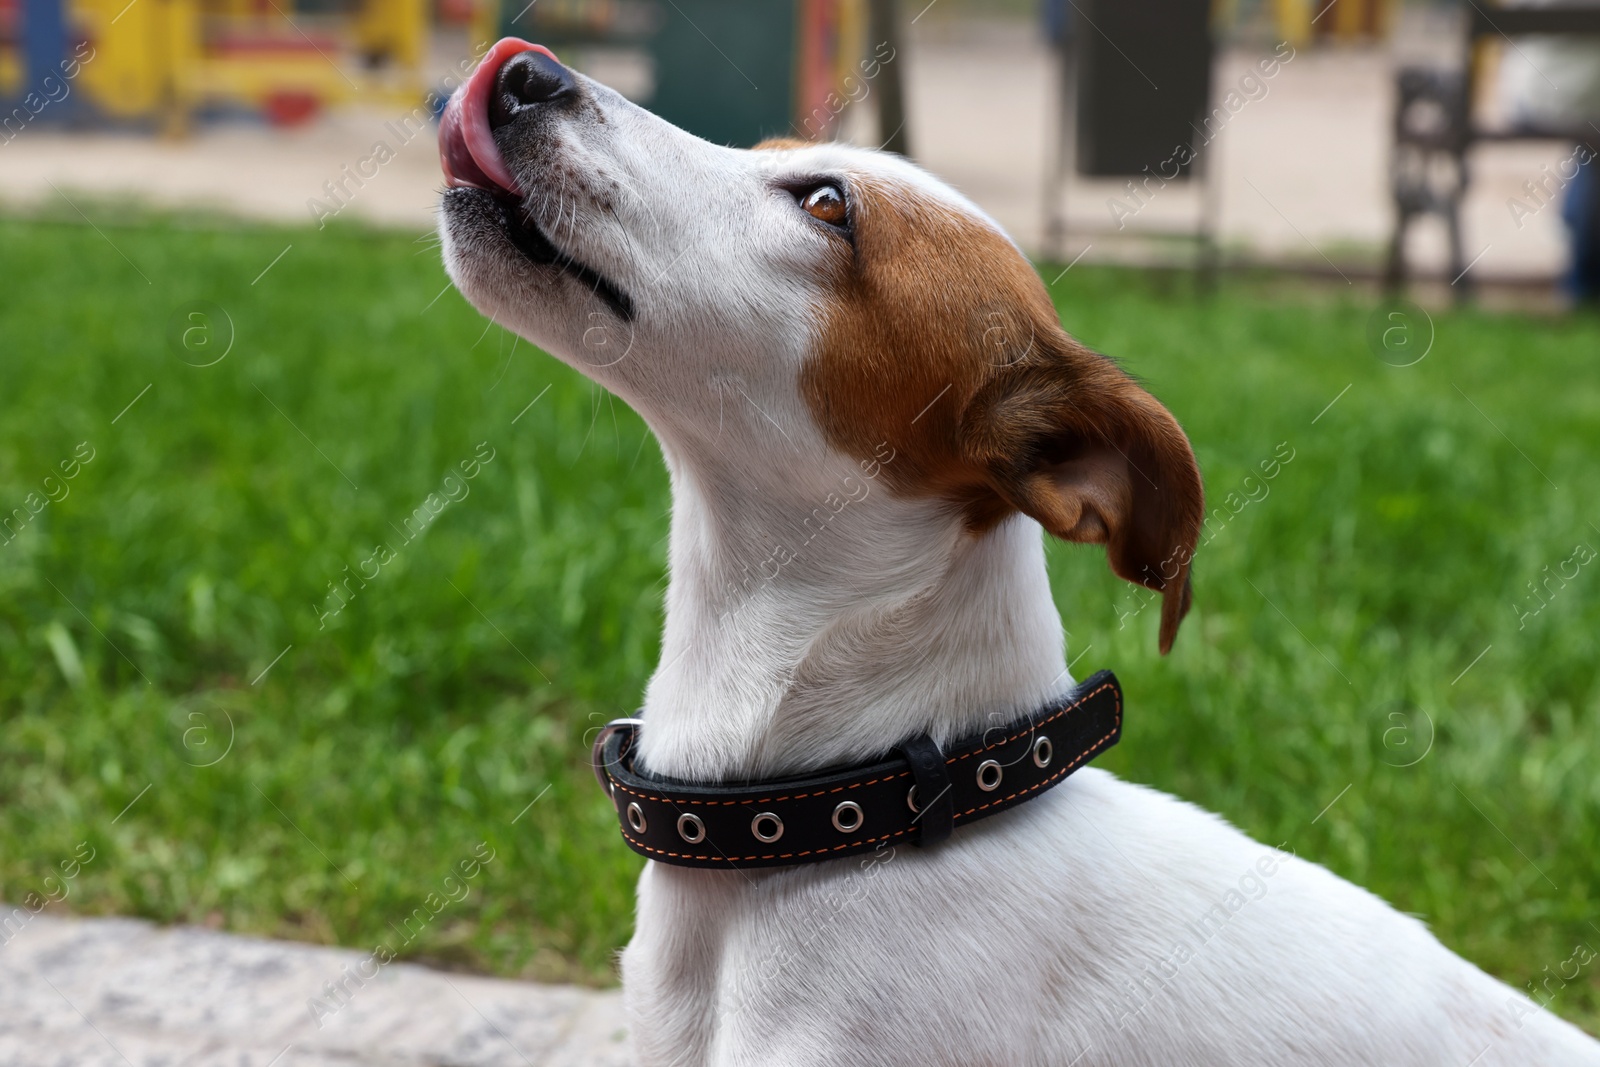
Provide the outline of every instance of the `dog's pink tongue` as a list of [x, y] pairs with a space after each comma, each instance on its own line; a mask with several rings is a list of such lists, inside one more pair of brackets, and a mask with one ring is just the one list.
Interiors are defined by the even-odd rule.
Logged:
[[505, 164], [493, 139], [489, 121], [490, 103], [500, 69], [514, 55], [531, 50], [539, 51], [553, 59], [557, 58], [548, 49], [517, 38], [503, 38], [491, 48], [465, 83], [457, 89], [448, 102], [440, 119], [439, 142], [442, 168], [449, 186], [471, 186], [492, 190], [497, 188], [512, 193], [518, 193], [517, 183]]

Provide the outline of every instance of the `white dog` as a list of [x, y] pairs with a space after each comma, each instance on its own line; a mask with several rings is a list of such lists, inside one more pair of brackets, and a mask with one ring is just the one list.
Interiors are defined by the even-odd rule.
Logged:
[[[1174, 419], [1119, 369], [1065, 335], [1037, 275], [992, 220], [905, 159], [835, 144], [774, 143], [749, 152], [711, 145], [673, 127], [523, 41], [501, 41], [452, 101], [442, 122], [444, 254], [451, 278], [475, 306], [624, 398], [649, 421], [667, 458], [674, 499], [663, 659], [648, 688], [636, 762], [652, 774], [691, 783], [754, 781], [881, 758], [916, 734], [944, 744], [1045, 707], [1071, 688], [1040, 533], [1104, 545], [1116, 573], [1162, 592], [1161, 647], [1169, 647], [1189, 602], [1188, 563], [1203, 516], [1199, 472]], [[1423, 1065], [1600, 1064], [1600, 1045], [1445, 949], [1421, 924], [1317, 866], [1250, 840], [1216, 816], [1093, 768], [926, 849], [898, 843], [868, 856], [750, 871], [648, 864], [640, 881], [636, 935], [621, 960], [632, 1038], [642, 1065]]]

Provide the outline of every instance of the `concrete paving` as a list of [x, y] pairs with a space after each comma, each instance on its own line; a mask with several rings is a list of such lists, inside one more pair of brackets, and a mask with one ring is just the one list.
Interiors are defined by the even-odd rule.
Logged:
[[[1219, 232], [1225, 247], [1256, 256], [1307, 261], [1373, 262], [1390, 229], [1387, 164], [1394, 66], [1403, 60], [1450, 52], [1454, 28], [1424, 22], [1405, 25], [1390, 46], [1301, 49], [1205, 150], [1218, 171]], [[209, 208], [249, 217], [314, 224], [326, 184], [371, 155], [382, 139], [394, 154], [355, 189], [341, 215], [418, 229], [431, 227], [441, 179], [431, 128], [406, 138], [395, 135], [397, 114], [349, 109], [289, 131], [237, 124], [205, 126], [188, 140], [172, 141], [123, 133], [78, 135], [31, 127], [0, 148], [0, 202], [62, 205], [63, 198], [122, 196], [182, 209]], [[1056, 76], [1050, 51], [1029, 22], [939, 20], [936, 13], [912, 27], [904, 57], [910, 137], [918, 160], [968, 193], [1030, 250], [1044, 250], [1045, 168], [1054, 142]], [[1507, 206], [1524, 185], [1571, 152], [1560, 144], [1524, 144], [1484, 147], [1474, 159], [1475, 186], [1465, 209], [1466, 253], [1486, 275], [1550, 275], [1563, 261], [1563, 235], [1554, 208], [1520, 220]], [[1092, 242], [1088, 262], [1118, 257], [1129, 242], [1086, 232], [1108, 230], [1115, 220], [1108, 203], [1121, 183], [1077, 183], [1067, 193], [1069, 218], [1080, 233], [1055, 253], [1069, 259]], [[649, 70], [615, 52], [575, 51], [564, 57], [627, 93], [648, 85]], [[1128, 223], [1128, 229], [1189, 224], [1198, 205], [1191, 191], [1174, 184]], [[1219, 98], [1271, 47], [1233, 49], [1220, 57], [1216, 77]], [[1425, 227], [1414, 243], [1418, 264], [1443, 269], [1443, 230]], [[847, 126], [861, 141], [876, 138], [876, 128], [865, 113]]]
[[[485, 1067], [623, 1067], [630, 1063], [618, 992], [532, 984], [445, 973], [399, 962], [377, 967], [364, 952], [262, 940], [188, 927], [165, 929], [138, 920], [53, 918], [46, 911], [17, 929], [15, 920], [0, 932], [0, 1067], [421, 1067], [428, 1064]], [[0, 918], [14, 914], [11, 907], [0, 907]]]

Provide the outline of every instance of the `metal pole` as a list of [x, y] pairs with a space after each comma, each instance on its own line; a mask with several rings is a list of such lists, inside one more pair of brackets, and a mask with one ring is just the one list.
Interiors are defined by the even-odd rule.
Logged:
[[869, 17], [870, 51], [887, 44], [895, 59], [884, 65], [876, 91], [878, 102], [879, 132], [883, 140], [880, 147], [910, 158], [909, 140], [906, 128], [902, 72], [904, 61], [904, 39], [901, 33], [897, 0], [869, 0]]
[[1067, 254], [1066, 190], [1069, 180], [1070, 155], [1069, 140], [1073, 128], [1072, 109], [1074, 105], [1073, 71], [1070, 53], [1071, 41], [1063, 32], [1054, 43], [1053, 51], [1058, 82], [1055, 102], [1056, 108], [1053, 135], [1053, 152], [1047, 166], [1045, 189], [1045, 253], [1064, 260]]

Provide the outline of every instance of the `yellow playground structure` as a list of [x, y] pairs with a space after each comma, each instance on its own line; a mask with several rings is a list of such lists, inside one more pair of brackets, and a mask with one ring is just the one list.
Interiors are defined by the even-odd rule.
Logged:
[[[654, 74], [649, 106], [685, 127], [717, 141], [742, 144], [773, 133], [827, 138], [846, 104], [872, 95], [875, 107], [887, 103], [899, 73], [887, 35], [878, 30], [869, 56], [866, 24], [896, 25], [896, 0], [521, 0], [501, 6], [501, 0], [0, 0], [0, 144], [34, 121], [113, 120], [180, 135], [200, 116], [251, 113], [281, 125], [302, 121], [331, 106], [359, 100], [412, 112], [429, 98], [428, 54], [434, 28], [455, 25], [476, 51], [506, 32], [561, 46], [624, 45], [648, 51]], [[1237, 21], [1246, 7], [1270, 20], [1279, 36], [1295, 44], [1379, 39], [1388, 32], [1398, 0], [1213, 0], [1213, 23], [1220, 29]], [[761, 69], [787, 91], [757, 93], [743, 71]]]
[[1396, 0], [1273, 0], [1272, 9], [1277, 35], [1298, 48], [1318, 38], [1333, 41], [1356, 41], [1382, 39], [1388, 35], [1393, 23]]
[[[653, 73], [650, 105], [673, 120], [717, 141], [751, 143], [771, 134], [828, 137], [846, 103], [888, 90], [871, 84], [896, 51], [884, 40], [872, 56], [865, 49], [866, 0], [520, 0], [504, 4], [500, 0], [0, 0], [0, 144], [32, 122], [116, 121], [181, 135], [200, 117], [250, 113], [284, 125], [306, 120], [325, 108], [358, 100], [414, 113], [419, 105], [440, 106], [429, 77], [429, 52], [437, 29], [454, 27], [447, 50], [465, 44], [475, 55], [502, 34], [514, 34], [568, 48], [622, 48], [647, 53]], [[744, 69], [766, 71], [769, 91], [758, 94]], [[714, 27], [715, 43], [700, 27]]]
[[[22, 119], [19, 106], [31, 116], [53, 107], [52, 118], [82, 113], [152, 125], [172, 134], [183, 133], [201, 111], [249, 110], [281, 125], [304, 120], [324, 107], [360, 98], [415, 107], [425, 95], [424, 60], [433, 13], [431, 0], [0, 0], [0, 96], [4, 113]], [[441, 6], [440, 17], [471, 21], [473, 0]]]

